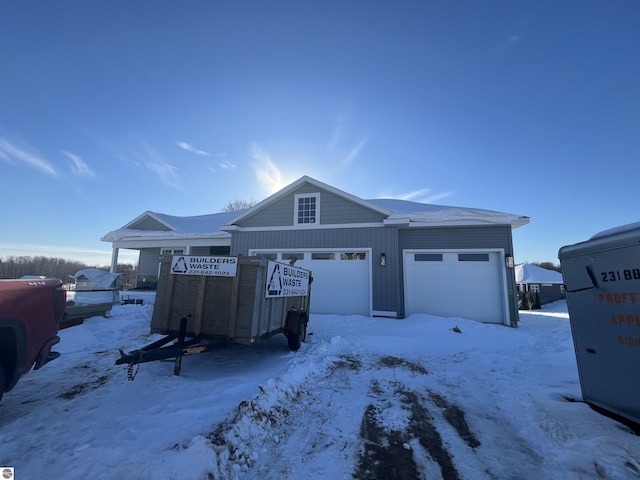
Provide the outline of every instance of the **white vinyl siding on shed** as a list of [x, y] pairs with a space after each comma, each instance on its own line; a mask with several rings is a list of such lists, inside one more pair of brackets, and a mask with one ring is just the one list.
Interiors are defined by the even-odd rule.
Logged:
[[499, 252], [470, 251], [404, 251], [404, 274], [405, 308], [406, 316], [416, 313], [424, 313], [446, 317], [458, 317], [477, 320], [489, 323], [506, 323], [506, 297], [504, 291], [503, 255]]
[[254, 249], [249, 251], [249, 255], [263, 255], [289, 264], [292, 257], [296, 257], [296, 266], [311, 270], [313, 278], [311, 290], [310, 312], [320, 314], [354, 314], [367, 316], [371, 314], [371, 252], [367, 249], [351, 249], [347, 250], [337, 249], [297, 250], [279, 251]]

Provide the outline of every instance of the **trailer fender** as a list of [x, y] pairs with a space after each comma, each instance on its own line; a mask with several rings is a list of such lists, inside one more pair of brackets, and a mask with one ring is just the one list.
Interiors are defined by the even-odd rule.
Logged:
[[300, 347], [302, 342], [305, 342], [306, 338], [306, 332], [308, 321], [306, 311], [288, 311], [285, 327], [285, 332], [290, 350], [297, 351]]
[[300, 317], [304, 316], [306, 319], [306, 311], [290, 310], [287, 314], [285, 325], [285, 333], [289, 333], [296, 334], [298, 331]]

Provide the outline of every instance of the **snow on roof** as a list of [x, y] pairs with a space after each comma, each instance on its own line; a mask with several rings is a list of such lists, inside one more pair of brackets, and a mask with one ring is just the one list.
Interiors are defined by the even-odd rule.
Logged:
[[[135, 239], [176, 238], [184, 239], [195, 238], [228, 238], [231, 234], [220, 229], [224, 226], [228, 226], [241, 219], [248, 209], [234, 211], [196, 216], [188, 216], [182, 217], [147, 211], [123, 227], [108, 233], [101, 240], [109, 242]], [[497, 224], [501, 225], [510, 224], [514, 229], [529, 223], [529, 217], [481, 209], [428, 204], [395, 199], [361, 200], [363, 205], [369, 204], [384, 213], [389, 212], [386, 223], [411, 223], [422, 226]], [[130, 228], [146, 216], [151, 217], [171, 230], [149, 230]]]
[[197, 238], [230, 237], [229, 233], [220, 230], [220, 227], [233, 218], [238, 215], [241, 211], [234, 211], [196, 216], [185, 216], [183, 217], [154, 212], [146, 212], [137, 219], [147, 215], [159, 221], [172, 230], [147, 230], [125, 227], [130, 226], [135, 222], [130, 222], [124, 227], [108, 233], [101, 240], [111, 242], [134, 238], [169, 238], [173, 237], [182, 239], [187, 238]]
[[515, 277], [516, 283], [542, 283], [563, 284], [563, 278], [561, 273], [551, 270], [546, 269], [530, 264], [522, 264], [515, 267]]
[[387, 208], [393, 212], [388, 218], [389, 221], [405, 221], [433, 225], [466, 225], [489, 224], [510, 224], [514, 229], [529, 223], [529, 217], [489, 210], [481, 209], [421, 203], [396, 199], [373, 199], [368, 202]]
[[111, 273], [101, 269], [93, 268], [88, 268], [78, 271], [75, 275], [71, 275], [76, 281], [83, 280], [93, 283], [96, 286], [107, 289], [114, 288], [117, 284], [120, 274], [116, 273]]

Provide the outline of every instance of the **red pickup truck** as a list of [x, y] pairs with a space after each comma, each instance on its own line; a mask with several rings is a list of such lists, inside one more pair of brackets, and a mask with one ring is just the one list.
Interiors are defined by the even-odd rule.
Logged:
[[59, 353], [51, 351], [52, 347], [61, 340], [58, 336], [59, 322], [64, 318], [66, 301], [66, 292], [62, 287], [62, 281], [55, 278], [39, 279], [0, 280], [0, 397], [14, 387], [20, 377], [32, 369], [37, 370], [50, 361], [58, 357]]

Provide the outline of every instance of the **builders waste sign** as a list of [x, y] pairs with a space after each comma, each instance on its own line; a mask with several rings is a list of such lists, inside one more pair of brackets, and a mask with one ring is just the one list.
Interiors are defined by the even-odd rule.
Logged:
[[310, 271], [304, 269], [273, 261], [269, 261], [267, 269], [266, 286], [265, 297], [273, 297], [306, 296], [309, 290]]
[[238, 257], [232, 257], [198, 256], [173, 256], [170, 270], [171, 274], [187, 275], [212, 276], [235, 277], [237, 272]]

